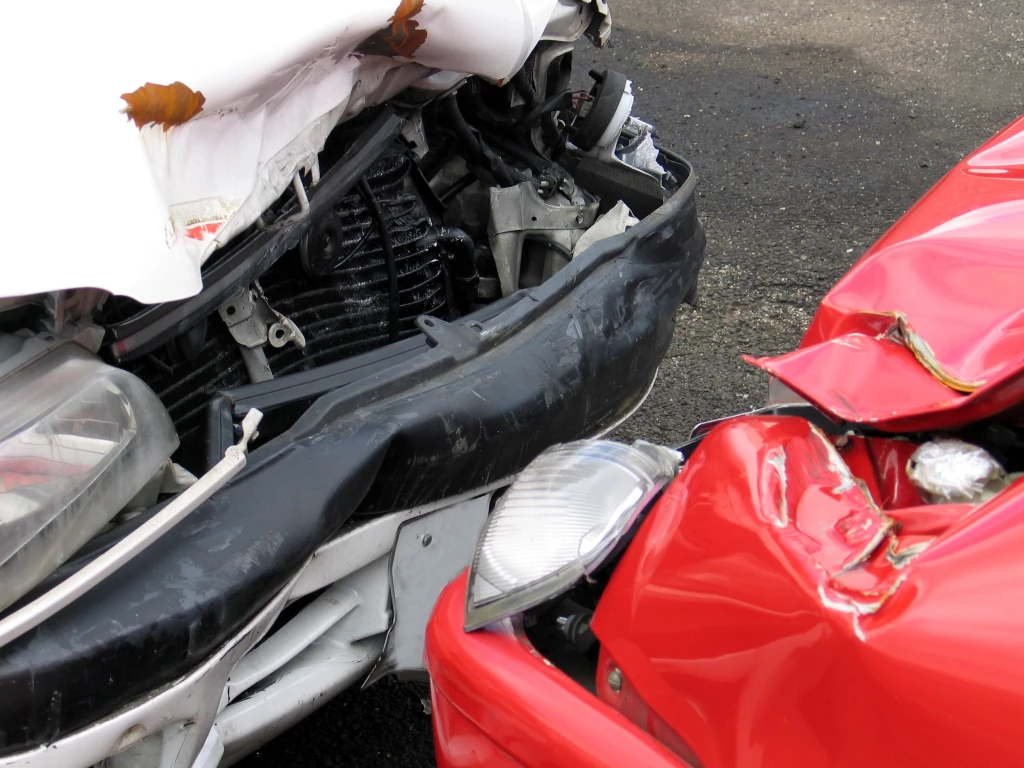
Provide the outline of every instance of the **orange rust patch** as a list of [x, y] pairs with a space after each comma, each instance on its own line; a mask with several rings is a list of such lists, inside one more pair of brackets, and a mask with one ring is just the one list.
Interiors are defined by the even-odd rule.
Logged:
[[427, 38], [427, 30], [419, 28], [419, 24], [413, 17], [423, 10], [424, 0], [401, 0], [395, 12], [389, 20], [389, 26], [380, 30], [365, 41], [357, 48], [360, 52], [379, 55], [397, 55], [407, 58], [412, 58], [414, 54]]
[[140, 128], [150, 123], [162, 125], [165, 131], [170, 127], [185, 123], [201, 111], [206, 100], [201, 92], [193, 90], [182, 83], [177, 81], [169, 85], [162, 85], [147, 83], [133, 92], [120, 95], [127, 105], [122, 111]]

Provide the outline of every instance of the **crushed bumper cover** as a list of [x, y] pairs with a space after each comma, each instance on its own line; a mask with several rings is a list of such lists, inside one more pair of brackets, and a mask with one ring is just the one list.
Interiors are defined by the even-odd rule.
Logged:
[[[477, 488], [515, 474], [548, 444], [589, 436], [616, 422], [644, 395], [670, 342], [677, 304], [694, 292], [706, 241], [695, 210], [693, 173], [680, 163], [678, 177], [689, 177], [668, 202], [629, 231], [595, 244], [543, 285], [508, 298], [482, 315], [451, 323], [421, 317], [419, 352], [396, 356], [392, 366], [368, 365], [367, 375], [319, 398], [289, 430], [254, 451], [244, 472], [134, 561], [72, 605], [0, 651], [0, 756], [55, 741], [192, 672], [246, 626], [352, 514], [407, 508]], [[129, 529], [123, 526], [54, 574], [61, 579]]]

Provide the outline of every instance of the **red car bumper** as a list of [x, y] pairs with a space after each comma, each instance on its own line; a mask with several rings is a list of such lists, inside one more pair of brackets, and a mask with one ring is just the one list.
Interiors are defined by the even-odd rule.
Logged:
[[431, 677], [436, 753], [439, 768], [533, 768], [541, 766], [587, 766], [595, 768], [635, 765], [647, 768], [680, 768], [685, 764], [654, 739], [546, 661], [522, 637], [489, 629], [468, 633], [463, 630], [467, 576], [463, 573], [442, 593], [429, 626], [426, 641], [426, 661]]

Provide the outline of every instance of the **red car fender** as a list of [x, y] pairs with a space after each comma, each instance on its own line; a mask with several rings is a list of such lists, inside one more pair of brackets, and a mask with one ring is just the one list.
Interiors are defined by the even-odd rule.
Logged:
[[[743, 417], [721, 424], [712, 431], [641, 526], [603, 594], [593, 624], [607, 663], [614, 663], [648, 709], [644, 716], [683, 741], [706, 768], [833, 766], [838, 768], [989, 765], [1024, 765], [1024, 741], [1019, 733], [1024, 711], [1024, 483], [1018, 482], [989, 502], [972, 509], [958, 504], [917, 524], [915, 534], [904, 536], [893, 518], [877, 507], [827, 438], [807, 422], [796, 417]], [[618, 707], [620, 694], [601, 684], [601, 698]], [[908, 507], [908, 522], [920, 513]]]
[[622, 768], [627, 765], [648, 768], [686, 768], [667, 748], [546, 661], [521, 636], [495, 628], [466, 633], [464, 629], [466, 578], [465, 571], [444, 590], [437, 603], [427, 629], [425, 655], [431, 679], [436, 752], [439, 768], [468, 768], [496, 766], [500, 768], [587, 766], [591, 768]]

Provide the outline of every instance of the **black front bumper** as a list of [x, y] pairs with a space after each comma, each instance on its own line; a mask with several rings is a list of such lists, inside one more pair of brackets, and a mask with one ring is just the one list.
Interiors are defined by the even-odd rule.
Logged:
[[[619, 419], [642, 397], [670, 343], [677, 304], [694, 292], [706, 241], [696, 214], [693, 175], [681, 164], [673, 169], [686, 182], [666, 204], [626, 233], [596, 243], [546, 283], [454, 324], [421, 317], [423, 337], [403, 344], [391, 364], [378, 355], [363, 368], [366, 375], [318, 398], [291, 429], [254, 451], [244, 472], [134, 561], [35, 630], [0, 650], [0, 755], [30, 748], [85, 726], [191, 670], [248, 621], [352, 514], [406, 508], [460, 493], [515, 474], [547, 445], [591, 435]], [[61, 568], [67, 574], [99, 551], [96, 547]]]

